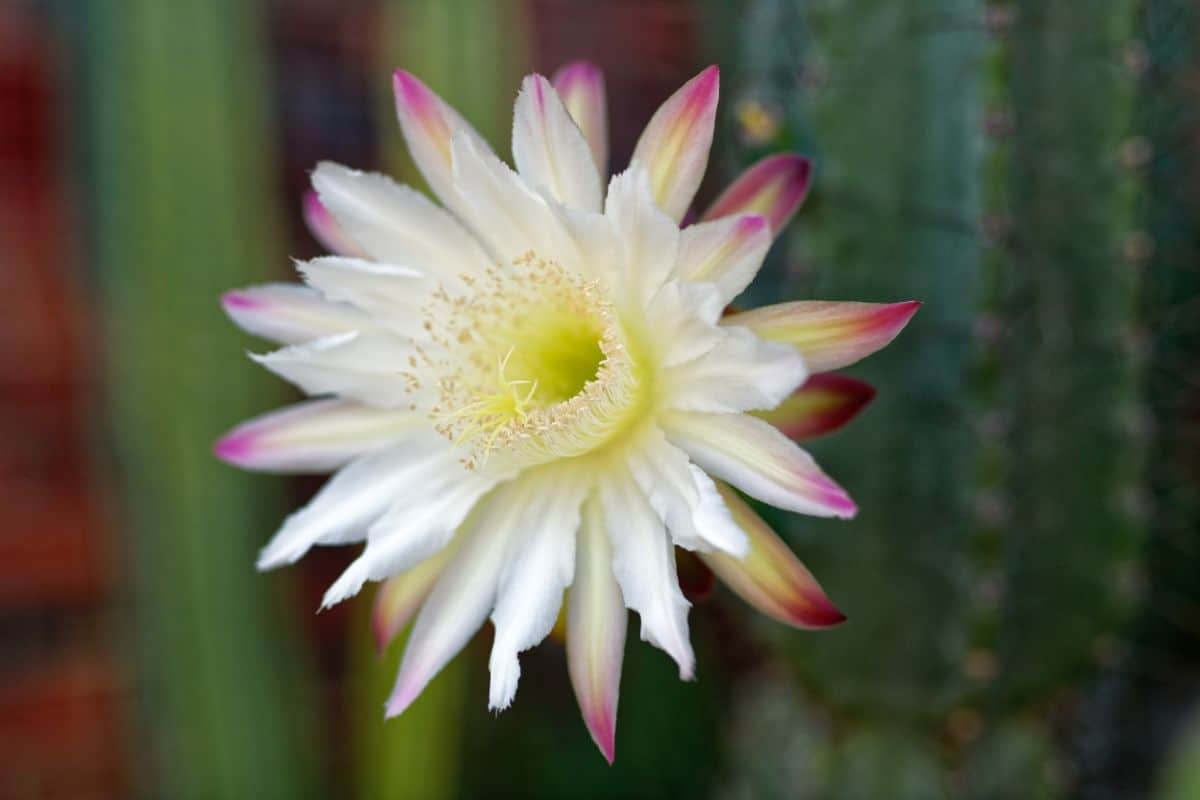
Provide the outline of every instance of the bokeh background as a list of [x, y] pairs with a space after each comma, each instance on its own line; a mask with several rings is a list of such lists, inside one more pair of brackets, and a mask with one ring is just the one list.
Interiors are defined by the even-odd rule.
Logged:
[[[0, 0], [0, 688], [0, 798], [839, 798], [897, 800], [1041, 798], [1200, 799], [1200, 2], [1193, 0], [293, 0]], [[852, 621], [822, 634], [791, 631], [757, 615], [700, 574], [687, 573], [700, 680], [681, 685], [666, 656], [629, 637], [615, 767], [604, 764], [579, 720], [559, 644], [550, 640], [528, 656], [516, 706], [496, 718], [485, 710], [487, 628], [400, 720], [381, 720], [400, 648], [378, 659], [367, 634], [369, 595], [317, 616], [318, 599], [353, 551], [324, 548], [293, 569], [264, 576], [252, 571], [255, 550], [320, 481], [244, 475], [210, 456], [211, 441], [235, 422], [279, 404], [290, 392], [243, 357], [264, 345], [233, 330], [216, 303], [223, 289], [291, 275], [289, 258], [319, 254], [298, 213], [309, 169], [325, 158], [414, 178], [389, 106], [390, 71], [404, 65], [459, 107], [505, 153], [518, 76], [578, 58], [596, 60], [607, 74], [615, 165], [624, 163], [643, 124], [667, 93], [709, 62], [722, 65], [722, 114], [703, 199], [767, 151], [800, 150], [816, 160], [815, 190], [751, 293], [754, 302], [801, 298], [926, 301], [895, 345], [854, 371], [882, 390], [856, 424], [813, 447], [864, 509], [851, 524], [771, 516]]]

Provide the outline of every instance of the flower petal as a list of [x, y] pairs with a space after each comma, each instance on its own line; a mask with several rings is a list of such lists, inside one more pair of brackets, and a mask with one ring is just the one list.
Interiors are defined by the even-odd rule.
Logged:
[[317, 191], [310, 190], [305, 193], [303, 203], [303, 215], [306, 225], [313, 236], [328, 252], [340, 255], [353, 256], [362, 256], [362, 251], [346, 234], [341, 226], [321, 201]]
[[795, 349], [778, 343], [763, 341], [746, 329], [722, 326], [725, 336], [703, 356], [683, 364], [665, 369], [661, 375], [666, 407], [692, 411], [737, 412], [754, 409], [766, 409], [775, 407], [804, 382], [808, 374], [805, 361]]
[[719, 497], [711, 479], [689, 461], [685, 453], [669, 443], [659, 428], [652, 428], [645, 432], [637, 446], [631, 449], [628, 457], [629, 469], [651, 506], [663, 521], [675, 544], [690, 550], [703, 551], [718, 549], [737, 555], [744, 553], [747, 546], [745, 535], [734, 523]]
[[512, 149], [517, 170], [530, 186], [545, 189], [552, 197], [569, 206], [591, 211], [600, 211], [602, 204], [602, 182], [584, 136], [571, 117], [556, 91], [545, 78], [539, 75], [525, 77], [515, 105]]
[[356, 309], [340, 303], [330, 302], [311, 289], [297, 284], [278, 283], [245, 288], [226, 292], [221, 298], [222, 307], [230, 318], [240, 327], [247, 332], [278, 343], [289, 345], [299, 344], [323, 337], [371, 327], [372, 323]]
[[587, 140], [598, 174], [602, 176], [607, 174], [608, 150], [608, 120], [603, 72], [591, 62], [578, 61], [563, 66], [554, 75], [553, 82], [567, 110]]
[[396, 336], [380, 331], [359, 332], [351, 331], [292, 346], [263, 355], [251, 354], [251, 358], [297, 386], [310, 395], [339, 394], [375, 406], [390, 408], [413, 407], [420, 391], [400, 378], [397, 366], [406, 364], [413, 353], [412, 346]]
[[468, 137], [481, 153], [491, 153], [491, 149], [486, 142], [465, 119], [418, 79], [406, 71], [398, 70], [393, 75], [393, 88], [399, 122], [413, 161], [435, 195], [451, 210], [459, 211], [461, 200], [452, 177], [451, 138], [456, 133]]
[[767, 157], [748, 169], [731, 184], [704, 214], [703, 219], [710, 220], [747, 213], [762, 215], [767, 219], [773, 236], [779, 235], [807, 196], [811, 183], [811, 163], [807, 158], [794, 154], [780, 154]]
[[[558, 616], [564, 593], [574, 577], [576, 536], [580, 520], [580, 508], [589, 487], [581, 476], [556, 465], [548, 470], [537, 470], [537, 487], [531, 487], [531, 507], [526, 509], [526, 525], [509, 556], [499, 584], [495, 608], [491, 616], [496, 631], [489, 663], [490, 680], [489, 710], [502, 710], [510, 705], [515, 695], [520, 674], [519, 653], [536, 645], [549, 634]], [[535, 480], [533, 475], [522, 477], [526, 481]]]
[[456, 531], [481, 497], [510, 475], [466, 468], [461, 462], [462, 454], [444, 439], [431, 445], [425, 457], [406, 471], [407, 483], [394, 491], [388, 509], [368, 529], [366, 547], [329, 588], [323, 597], [322, 608], [331, 607], [358, 593], [367, 581], [380, 581], [405, 572], [441, 551], [453, 538]]
[[491, 260], [479, 244], [454, 217], [414, 189], [396, 183], [385, 175], [357, 171], [331, 162], [321, 162], [313, 173], [312, 180], [323, 204], [334, 216], [347, 235], [375, 260], [416, 269], [443, 282], [454, 281], [463, 273], [479, 273], [491, 266]]
[[412, 703], [428, 683], [463, 646], [480, 627], [493, 607], [508, 554], [519, 536], [536, 524], [540, 507], [537, 494], [530, 492], [530, 482], [518, 479], [498, 487], [479, 503], [458, 534], [463, 541], [419, 612], [409, 637], [394, 689], [387, 705], [387, 717], [398, 716]]
[[694, 655], [688, 633], [687, 613], [690, 605], [679, 588], [673, 548], [662, 522], [631, 476], [614, 472], [606, 475], [599, 485], [598, 494], [606, 528], [613, 550], [612, 570], [627, 607], [637, 612], [641, 619], [641, 638], [667, 652], [678, 664], [681, 679], [690, 680], [694, 672]]
[[747, 327], [761, 338], [790, 344], [801, 350], [812, 372], [823, 372], [848, 366], [886, 346], [899, 334], [921, 305], [919, 300], [887, 304], [853, 302], [816, 301], [800, 301], [767, 306], [727, 316], [722, 325]]
[[295, 264], [308, 285], [319, 291], [329, 300], [347, 303], [368, 313], [372, 320], [409, 339], [422, 340], [428, 337], [423, 325], [425, 315], [422, 309], [434, 290], [434, 283], [420, 272], [409, 268], [349, 257], [327, 256]]
[[785, 510], [817, 516], [851, 518], [858, 510], [844, 490], [823, 473], [810, 456], [773, 427], [759, 419], [741, 414], [673, 413], [663, 417], [662, 424], [669, 440], [687, 453], [696, 464], [713, 476], [729, 482], [750, 496]]
[[641, 165], [636, 163], [624, 172], [612, 178], [606, 198], [605, 215], [611, 220], [619, 238], [621, 249], [620, 287], [632, 297], [641, 300], [649, 297], [670, 278], [679, 252], [680, 232], [676, 224], [654, 203], [649, 174]]
[[729, 303], [748, 286], [757, 274], [770, 247], [772, 238], [770, 229], [764, 217], [752, 214], [728, 217], [687, 227], [681, 234], [679, 258], [675, 273], [684, 280], [717, 284], [723, 303]]
[[682, 219], [689, 207], [705, 172], [713, 135], [719, 91], [719, 69], [715, 66], [710, 66], [683, 86], [662, 105], [651, 119], [636, 146], [632, 161], [645, 165], [650, 174], [655, 198], [661, 208], [676, 222]]
[[438, 553], [404, 573], [383, 582], [375, 596], [372, 617], [372, 630], [378, 652], [382, 653], [416, 613], [445, 570], [457, 548], [458, 539], [455, 539]]
[[504, 264], [530, 251], [569, 267], [578, 260], [578, 252], [558, 217], [551, 209], [546, 200], [531, 189], [522, 178], [488, 150], [480, 150], [470, 138], [456, 134], [452, 140], [454, 182], [463, 199], [459, 210], [465, 221], [486, 245], [496, 260]]
[[609, 763], [613, 763], [615, 747], [615, 728], [628, 615], [621, 592], [612, 571], [613, 554], [599, 502], [593, 497], [585, 505], [577, 544], [575, 574], [568, 596], [566, 646], [570, 678], [585, 722], [593, 739]]
[[339, 399], [321, 399], [301, 403], [254, 418], [235, 427], [214, 445], [214, 453], [224, 461], [250, 470], [295, 473], [332, 471], [361, 456], [388, 446], [423, 422], [424, 418], [407, 411], [378, 409]]
[[795, 441], [813, 438], [840, 429], [857, 415], [875, 396], [874, 388], [862, 381], [837, 373], [821, 373], [809, 377], [805, 384], [773, 410], [754, 412], [754, 416], [767, 421]]
[[354, 461], [333, 476], [308, 504], [287, 518], [281, 528], [261, 552], [257, 564], [257, 569], [266, 570], [296, 562], [315, 544], [343, 544], [364, 539], [369, 525], [385, 511], [408, 480], [413, 463], [428, 458], [431, 447], [438, 446], [425, 431], [416, 431], [407, 440], [380, 452], [364, 456]]
[[748, 554], [739, 559], [720, 552], [698, 554], [705, 564], [731, 589], [759, 611], [783, 623], [800, 628], [827, 628], [844, 622], [846, 618], [831, 602], [812, 575], [791, 550], [748, 505], [727, 486], [718, 484], [718, 488], [735, 521], [743, 528], [750, 542]]

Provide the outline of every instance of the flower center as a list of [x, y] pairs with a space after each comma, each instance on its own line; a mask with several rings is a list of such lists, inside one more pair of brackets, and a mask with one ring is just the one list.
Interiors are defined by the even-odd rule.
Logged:
[[613, 311], [598, 285], [530, 252], [506, 266], [493, 268], [480, 277], [462, 277], [468, 291], [454, 296], [441, 287], [428, 307], [426, 327], [441, 354], [428, 360], [438, 375], [436, 403], [430, 412], [436, 429], [467, 450], [467, 466], [476, 466], [495, 453], [527, 465], [577, 455], [598, 447], [622, 427], [636, 405], [638, 383], [633, 361], [624, 345]]

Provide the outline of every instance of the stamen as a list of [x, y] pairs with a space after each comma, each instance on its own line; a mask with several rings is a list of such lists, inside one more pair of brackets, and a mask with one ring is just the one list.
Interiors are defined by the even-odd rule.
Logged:
[[419, 355], [438, 376], [438, 400], [431, 411], [434, 427], [456, 444], [470, 450], [465, 463], [473, 467], [498, 454], [527, 464], [577, 455], [599, 446], [624, 424], [640, 395], [635, 365], [624, 343], [616, 318], [599, 285], [529, 252], [514, 260], [510, 266], [492, 268], [480, 277], [462, 280], [468, 291], [457, 295], [439, 286], [426, 310], [428, 331], [440, 354], [436, 357], [423, 350]]

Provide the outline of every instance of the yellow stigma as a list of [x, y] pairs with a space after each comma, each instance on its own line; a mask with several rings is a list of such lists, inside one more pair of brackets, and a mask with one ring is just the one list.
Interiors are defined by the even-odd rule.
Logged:
[[493, 268], [479, 278], [462, 278], [468, 290], [454, 295], [440, 288], [427, 308], [427, 328], [439, 353], [425, 358], [438, 375], [438, 401], [430, 412], [436, 429], [467, 450], [466, 462], [472, 466], [501, 451], [527, 464], [577, 455], [599, 446], [626, 422], [638, 398], [635, 368], [622, 340], [616, 319], [597, 284], [528, 252], [508, 265]]

